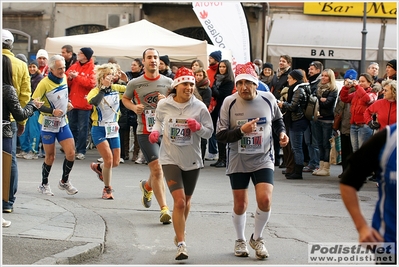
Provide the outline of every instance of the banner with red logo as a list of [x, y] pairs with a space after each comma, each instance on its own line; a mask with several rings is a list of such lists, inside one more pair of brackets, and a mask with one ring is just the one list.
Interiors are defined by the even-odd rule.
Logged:
[[215, 46], [222, 48], [230, 49], [232, 51], [232, 55], [235, 61], [239, 64], [244, 64], [251, 61], [250, 52], [250, 41], [246, 17], [244, 11], [240, 2], [226, 2], [194, 2], [192, 3], [194, 11], [205, 30]]

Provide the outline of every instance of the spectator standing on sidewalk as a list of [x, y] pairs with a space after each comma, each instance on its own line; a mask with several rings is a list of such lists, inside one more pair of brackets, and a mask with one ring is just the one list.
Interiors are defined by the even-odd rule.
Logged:
[[68, 79], [68, 86], [70, 91], [69, 98], [74, 108], [68, 112], [69, 125], [72, 132], [76, 148], [76, 159], [81, 160], [85, 159], [87, 138], [89, 129], [89, 119], [92, 107], [87, 101], [87, 96], [91, 89], [93, 89], [96, 85], [94, 70], [94, 63], [92, 58], [93, 50], [89, 47], [84, 47], [79, 50], [77, 57], [77, 61], [66, 72]]
[[257, 91], [258, 78], [251, 62], [236, 65], [235, 80], [237, 93], [227, 97], [224, 101], [220, 111], [219, 119], [217, 125], [217, 137], [220, 142], [226, 143], [229, 150], [226, 173], [229, 177], [233, 195], [233, 209], [232, 218], [237, 237], [234, 252], [237, 257], [247, 257], [249, 253], [247, 248], [245, 235], [246, 211], [248, 204], [248, 186], [251, 179], [255, 187], [257, 206], [255, 214], [254, 231], [248, 244], [254, 249], [257, 259], [266, 259], [269, 255], [265, 247], [265, 242], [262, 236], [265, 227], [270, 217], [273, 186], [273, 179], [274, 171], [272, 130], [278, 135], [282, 148], [288, 144], [289, 139], [286, 134], [282, 115], [274, 96], [268, 92]]
[[[2, 148], [4, 152], [11, 154], [12, 150], [13, 142], [12, 143], [13, 136], [13, 132], [11, 126], [11, 114], [15, 120], [20, 121], [25, 120], [33, 114], [36, 109], [40, 107], [43, 103], [39, 101], [34, 100], [29, 102], [24, 108], [22, 108], [17, 97], [16, 90], [13, 86], [13, 81], [12, 66], [10, 58], [3, 54], [2, 59], [2, 80], [3, 84], [2, 101], [3, 112], [2, 119]], [[9, 227], [12, 223], [2, 218], [2, 227]], [[6, 166], [10, 168], [12, 166]], [[4, 176], [3, 179], [7, 179]], [[7, 178], [10, 179], [11, 177]]]
[[[386, 127], [374, 135], [361, 146], [348, 160], [348, 167], [343, 174], [340, 183], [340, 190], [342, 199], [354, 223], [359, 236], [359, 243], [367, 242], [380, 243], [394, 242], [397, 249], [397, 124], [395, 123]], [[379, 185], [378, 190], [378, 198], [370, 226], [368, 222], [362, 213], [357, 192], [360, 190], [367, 178], [372, 172], [376, 173], [377, 181]], [[393, 255], [394, 259], [389, 264], [396, 265], [397, 259], [397, 255], [394, 251]]]
[[171, 224], [171, 218], [170, 212], [166, 202], [164, 175], [159, 160], [159, 154], [160, 140], [156, 143], [150, 143], [148, 138], [153, 129], [155, 117], [155, 111], [158, 101], [166, 96], [171, 87], [173, 81], [169, 78], [159, 73], [159, 54], [157, 50], [153, 48], [147, 48], [143, 53], [144, 75], [130, 81], [127, 86], [125, 93], [121, 99], [126, 108], [134, 111], [137, 115], [138, 128], [137, 131], [137, 137], [142, 151], [147, 161], [150, 172], [149, 179], [140, 181], [139, 185], [143, 195], [141, 199], [144, 207], [147, 208], [151, 207], [152, 199], [154, 193], [161, 210], [160, 221], [164, 224]]
[[[133, 129], [134, 140], [133, 149], [133, 155], [131, 160], [137, 164], [141, 164], [145, 163], [145, 159], [140, 149], [137, 136], [137, 114], [133, 111], [127, 108], [128, 123]], [[136, 58], [132, 61], [131, 66], [131, 70], [126, 72], [125, 72], [127, 76], [129, 81], [135, 78], [139, 77], [144, 74], [143, 70], [144, 66], [140, 58]], [[121, 99], [121, 109], [125, 108]]]
[[39, 67], [39, 69], [44, 77], [48, 75], [49, 70], [48, 63], [48, 55], [47, 51], [43, 49], [39, 49], [36, 55], [36, 59], [38, 63]]
[[44, 102], [43, 106], [39, 109], [41, 113], [39, 117], [39, 123], [42, 125], [41, 132], [45, 156], [42, 168], [42, 181], [38, 188], [39, 192], [46, 195], [53, 196], [48, 179], [52, 167], [55, 159], [55, 139], [59, 142], [65, 153], [62, 170], [62, 177], [58, 184], [59, 190], [66, 190], [67, 194], [73, 195], [79, 192], [70, 182], [69, 175], [73, 167], [75, 158], [75, 146], [72, 133], [69, 127], [66, 113], [73, 108], [72, 104], [68, 101], [68, 88], [65, 73], [65, 59], [59, 55], [55, 55], [49, 59], [49, 74], [38, 85], [32, 97], [34, 99], [39, 99]]
[[[16, 156], [18, 157], [30, 160], [31, 159], [38, 159], [39, 145], [41, 140], [40, 135], [40, 129], [41, 127], [38, 121], [40, 113], [41, 112], [37, 110], [28, 120], [26, 124], [24, 133], [19, 137], [19, 140], [21, 148], [21, 152]], [[44, 77], [38, 68], [38, 64], [36, 60], [32, 60], [34, 61], [30, 62], [28, 67], [31, 80], [31, 89], [33, 94], [38, 84]]]
[[[177, 248], [176, 260], [182, 260], [188, 258], [185, 240], [186, 223], [191, 207], [191, 200], [203, 163], [201, 155], [201, 138], [209, 138], [213, 131], [213, 126], [211, 117], [206, 106], [193, 95], [195, 89], [194, 85], [195, 81], [194, 75], [191, 69], [180, 67], [176, 74], [171, 88], [173, 88], [167, 98], [159, 101], [156, 110], [155, 124], [149, 138], [150, 143], [157, 143], [162, 132], [163, 135], [160, 150], [159, 161], [163, 170], [167, 184], [174, 201], [172, 220], [176, 236], [174, 241]], [[188, 133], [183, 136], [176, 133], [182, 131]]]
[[[222, 59], [222, 52], [219, 50], [209, 53], [208, 60], [209, 65], [207, 70], [207, 74], [209, 81], [209, 85], [211, 89], [213, 85], [215, 80], [216, 73], [218, 72], [219, 68], [219, 63]], [[217, 141], [214, 133], [211, 138], [208, 141], [208, 156], [204, 159], [209, 160], [213, 160], [217, 159], [218, 150]], [[209, 112], [212, 114], [217, 104], [216, 98], [212, 96], [211, 101], [211, 103], [209, 107]]]
[[62, 46], [61, 54], [64, 58], [66, 63], [66, 70], [68, 70], [70, 66], [72, 66], [77, 60], [77, 56], [73, 51], [73, 47], [70, 45], [66, 45]]
[[[2, 54], [6, 56], [11, 60], [12, 68], [12, 75], [13, 85], [16, 91], [21, 107], [25, 107], [28, 102], [30, 101], [31, 95], [30, 81], [28, 67], [24, 62], [15, 57], [11, 50], [13, 49], [14, 37], [10, 31], [2, 29]], [[26, 120], [16, 122], [11, 116], [11, 128], [13, 133], [12, 138], [12, 156], [11, 173], [9, 197], [8, 201], [3, 200], [3, 212], [8, 213], [13, 212], [13, 205], [16, 199], [16, 194], [18, 186], [18, 170], [16, 154], [17, 144], [17, 136], [20, 136], [24, 132], [25, 128]]]
[[94, 107], [91, 115], [92, 123], [91, 133], [93, 141], [103, 160], [103, 163], [91, 163], [91, 169], [96, 172], [100, 180], [105, 184], [102, 192], [102, 199], [113, 199], [111, 182], [112, 176], [112, 168], [117, 167], [120, 162], [120, 156], [121, 146], [120, 142], [118, 121], [119, 117], [119, 94], [126, 90], [126, 85], [113, 84], [114, 78], [118, 70], [114, 64], [109, 63], [100, 65], [95, 67], [97, 86], [88, 93], [87, 101]]

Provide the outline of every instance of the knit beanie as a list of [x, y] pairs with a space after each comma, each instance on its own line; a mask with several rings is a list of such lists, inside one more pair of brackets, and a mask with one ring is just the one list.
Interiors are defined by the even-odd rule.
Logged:
[[175, 75], [174, 80], [171, 86], [173, 88], [174, 88], [179, 84], [183, 83], [188, 82], [195, 84], [195, 78], [192, 70], [185, 67], [182, 67], [178, 69]]
[[355, 80], [357, 79], [357, 75], [358, 75], [356, 71], [354, 69], [350, 69], [346, 71], [343, 78], [346, 79]]
[[252, 62], [248, 62], [245, 64], [238, 64], [236, 65], [235, 74], [235, 83], [236, 83], [241, 80], [247, 80], [251, 81], [257, 85], [257, 87], [259, 83], [258, 76], [254, 68], [254, 64]]
[[32, 65], [36, 65], [37, 68], [39, 68], [39, 65], [37, 61], [35, 60], [34, 60], [30, 62], [28, 66]]
[[36, 56], [36, 59], [42, 57], [46, 58], [47, 59], [48, 59], [48, 55], [47, 51], [43, 49], [39, 49]]
[[304, 80], [303, 79], [303, 75], [302, 71], [298, 69], [293, 69], [295, 70], [292, 70], [289, 74], [292, 78], [298, 81]]
[[21, 60], [26, 63], [28, 63], [28, 61], [25, 55], [23, 54], [18, 54], [16, 55], [15, 56], [15, 57]]
[[397, 68], [397, 60], [395, 59], [391, 60], [387, 63], [387, 67], [388, 66], [392, 67], [396, 72]]
[[170, 61], [168, 55], [163, 55], [165, 56], [160, 56], [159, 59], [164, 62], [167, 66], [170, 66]]
[[264, 63], [263, 65], [263, 69], [268, 68], [272, 70], [273, 70], [273, 65], [270, 63]]
[[79, 50], [84, 54], [88, 61], [90, 61], [91, 58], [94, 52], [93, 51], [90, 47], [84, 47]]
[[209, 54], [209, 56], [216, 60], [218, 62], [220, 62], [222, 59], [222, 54], [220, 50], [216, 50], [218, 51], [215, 51]]

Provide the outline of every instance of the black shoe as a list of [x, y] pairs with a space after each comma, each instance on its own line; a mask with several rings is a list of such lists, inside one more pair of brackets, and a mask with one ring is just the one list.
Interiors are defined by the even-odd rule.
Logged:
[[10, 208], [3, 208], [3, 213], [12, 213], [13, 212], [13, 208], [12, 207]]
[[219, 168], [226, 167], [226, 163], [224, 161], [220, 161], [216, 163], [214, 167]]
[[284, 162], [278, 166], [280, 167], [278, 168], [286, 168], [286, 166]]
[[301, 165], [295, 164], [294, 171], [294, 172], [288, 175], [286, 175], [286, 178], [289, 179], [303, 179], [302, 175], [303, 165]]

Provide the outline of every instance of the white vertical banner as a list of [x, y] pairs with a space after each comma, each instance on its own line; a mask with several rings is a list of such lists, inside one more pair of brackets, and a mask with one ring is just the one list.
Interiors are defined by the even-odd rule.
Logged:
[[243, 64], [251, 61], [250, 54], [250, 43], [247, 22], [244, 11], [240, 2], [226, 2], [192, 2], [193, 9], [200, 22], [215, 46], [231, 50], [234, 61], [239, 64]]

